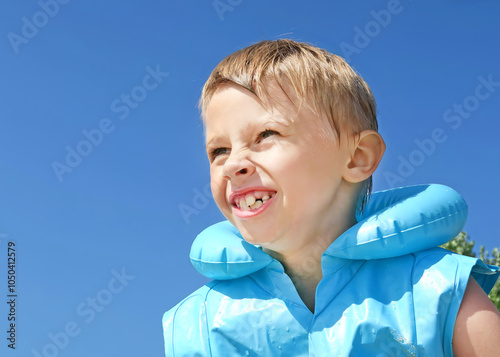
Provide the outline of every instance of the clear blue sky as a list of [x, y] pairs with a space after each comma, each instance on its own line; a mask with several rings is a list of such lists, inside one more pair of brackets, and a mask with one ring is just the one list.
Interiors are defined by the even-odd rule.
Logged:
[[[312, 43], [348, 58], [372, 88], [378, 103], [380, 130], [387, 143], [387, 152], [375, 177], [375, 189], [432, 182], [447, 184], [461, 193], [469, 204], [469, 219], [465, 229], [476, 242], [490, 248], [500, 245], [498, 226], [500, 131], [500, 4], [495, 0], [343, 1], [218, 1], [219, 13], [211, 1], [111, 1], [98, 2], [41, 0], [8, 3], [0, 14], [0, 154], [0, 330], [7, 331], [7, 242], [15, 240], [17, 252], [16, 351], [9, 351], [3, 331], [0, 340], [0, 356], [10, 356], [162, 356], [163, 350], [161, 314], [206, 281], [191, 267], [188, 257], [191, 241], [204, 227], [223, 218], [204, 190], [209, 181], [208, 164], [204, 154], [203, 131], [196, 105], [201, 87], [215, 65], [227, 54], [261, 40], [287, 37]], [[192, 212], [188, 217], [181, 215], [181, 208]]]

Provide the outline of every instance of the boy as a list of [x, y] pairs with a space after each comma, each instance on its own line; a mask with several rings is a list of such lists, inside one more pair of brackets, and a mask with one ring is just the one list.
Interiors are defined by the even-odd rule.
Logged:
[[371, 178], [384, 153], [385, 145], [377, 130], [375, 101], [369, 87], [341, 58], [310, 45], [289, 40], [262, 41], [230, 55], [216, 67], [204, 87], [200, 103], [206, 131], [206, 146], [210, 163], [212, 192], [218, 206], [228, 221], [208, 228], [194, 242], [190, 256], [196, 270], [215, 280], [192, 294], [163, 316], [166, 356], [326, 356], [495, 356], [500, 348], [500, 315], [483, 290], [489, 291], [498, 277], [498, 270], [475, 259], [458, 256], [440, 249], [423, 250], [445, 242], [459, 232], [465, 220], [467, 206], [454, 191], [442, 186], [416, 186], [374, 194], [370, 200]]

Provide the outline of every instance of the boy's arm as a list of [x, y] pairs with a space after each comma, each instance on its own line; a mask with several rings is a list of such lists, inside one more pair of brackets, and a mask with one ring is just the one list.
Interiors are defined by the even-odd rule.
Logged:
[[453, 336], [453, 348], [454, 356], [463, 357], [490, 357], [499, 356], [500, 350], [500, 313], [476, 281], [471, 277], [469, 281], [456, 319]]

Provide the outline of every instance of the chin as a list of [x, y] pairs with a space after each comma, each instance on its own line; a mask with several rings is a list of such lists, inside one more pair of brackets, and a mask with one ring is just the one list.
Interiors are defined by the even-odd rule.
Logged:
[[258, 245], [263, 247], [267, 247], [271, 245], [272, 241], [275, 241], [276, 235], [269, 232], [274, 232], [273, 230], [264, 227], [258, 224], [254, 227], [244, 227], [241, 223], [235, 226], [240, 232], [245, 241], [249, 243], [254, 245]]

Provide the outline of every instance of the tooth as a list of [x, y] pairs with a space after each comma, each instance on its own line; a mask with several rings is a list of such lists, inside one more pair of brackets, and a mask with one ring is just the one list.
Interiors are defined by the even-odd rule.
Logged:
[[249, 206], [253, 205], [256, 201], [255, 197], [250, 195], [246, 197], [246, 204]]
[[269, 200], [269, 196], [267, 194], [262, 197], [262, 202], [267, 202], [265, 201]]
[[258, 200], [260, 201], [256, 201], [252, 208], [252, 209], [256, 209], [262, 206], [263, 202], [262, 204], [262, 201]]
[[246, 201], [243, 197], [241, 200], [240, 198], [239, 204], [239, 208], [242, 210], [248, 210], [248, 204], [247, 206]]

